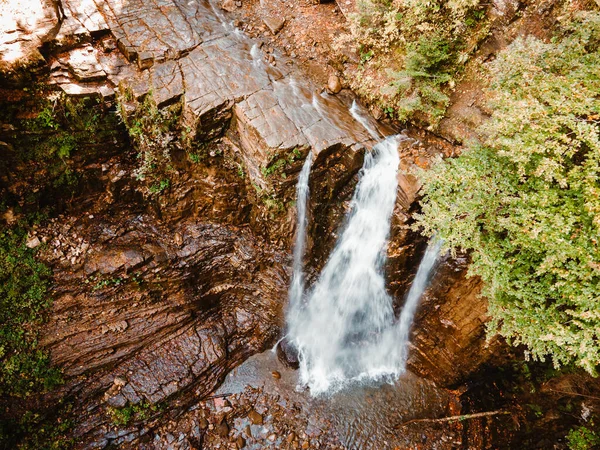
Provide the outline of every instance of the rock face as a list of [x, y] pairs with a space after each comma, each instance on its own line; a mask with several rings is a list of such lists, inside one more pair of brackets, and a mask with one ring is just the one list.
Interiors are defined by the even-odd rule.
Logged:
[[[226, 373], [252, 354], [272, 344], [280, 333], [289, 277], [289, 255], [293, 240], [294, 208], [290, 209], [297, 175], [309, 150], [315, 158], [311, 178], [310, 221], [306, 258], [309, 282], [325, 263], [351, 199], [364, 154], [373, 144], [368, 132], [348, 113], [348, 97], [322, 94], [281, 56], [276, 67], [265, 63], [259, 44], [245, 37], [207, 0], [166, 0], [159, 2], [110, 0], [103, 2], [63, 0], [60, 9], [41, 3], [34, 5], [45, 26], [11, 30], [25, 55], [38, 53], [34, 59], [47, 70], [48, 81], [70, 96], [96, 96], [110, 103], [118, 92], [125, 111], [134, 110], [149, 92], [159, 108], [180, 103], [182, 123], [193, 143], [206, 143], [208, 159], [193, 166], [182, 152], [173, 156], [173, 182], [164, 194], [145, 199], [135, 188], [132, 155], [119, 152], [128, 143], [104, 142], [108, 153], [101, 164], [91, 165], [93, 194], [38, 231], [32, 246], [46, 241], [42, 256], [55, 270], [55, 303], [43, 342], [68, 379], [59, 394], [74, 399], [75, 437], [81, 447], [90, 448], [133, 441], [133, 448], [149, 428], [132, 425], [115, 430], [110, 418], [116, 408], [169, 402], [171, 411], [186, 408], [215, 389]], [[415, 325], [412, 368], [445, 384], [456, 383], [482, 362], [480, 342], [484, 305], [476, 300], [477, 280], [464, 281], [464, 267], [444, 264]], [[389, 250], [388, 280], [399, 309], [426, 243], [408, 228], [419, 186], [409, 169], [426, 164], [433, 155], [453, 153], [442, 140], [428, 142], [415, 133], [414, 140], [401, 147], [401, 170]], [[2, 72], [7, 82], [18, 85], [24, 81], [2, 51]], [[53, 44], [43, 59], [38, 47], [45, 41]], [[457, 364], [468, 357], [472, 364]]]

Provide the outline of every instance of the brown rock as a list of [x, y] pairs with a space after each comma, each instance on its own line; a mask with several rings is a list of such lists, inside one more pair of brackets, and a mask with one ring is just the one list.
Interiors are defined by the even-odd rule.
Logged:
[[333, 94], [336, 94], [340, 92], [342, 88], [341, 82], [338, 76], [332, 74], [329, 78], [327, 86], [329, 92]]
[[262, 18], [264, 23], [267, 27], [274, 35], [276, 34], [282, 29], [285, 24], [286, 19], [284, 18], [279, 18], [270, 16], [268, 17]]
[[236, 445], [238, 449], [241, 449], [245, 447], [246, 445], [246, 441], [242, 436], [238, 436], [236, 440]]
[[253, 408], [248, 415], [249, 420], [255, 425], [259, 425], [263, 424], [263, 416], [255, 410]]
[[282, 378], [281, 377], [281, 376], [280, 372], [276, 371], [273, 371], [272, 374], [273, 378], [278, 379]]
[[228, 436], [230, 430], [228, 425], [226, 421], [222, 421], [219, 425], [216, 426], [216, 431], [219, 436], [224, 438]]
[[237, 6], [234, 0], [225, 0], [220, 3], [220, 8], [226, 11], [231, 12], [235, 11], [237, 8]]

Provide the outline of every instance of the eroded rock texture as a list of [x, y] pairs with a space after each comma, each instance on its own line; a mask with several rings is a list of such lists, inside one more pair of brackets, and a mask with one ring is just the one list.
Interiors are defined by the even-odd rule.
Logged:
[[[130, 442], [134, 449], [156, 424], [157, 412], [140, 422], [115, 424], [114, 411], [133, 405], [167, 405], [171, 418], [214, 390], [225, 374], [248, 356], [266, 348], [280, 335], [287, 293], [294, 222], [294, 185], [304, 157], [313, 151], [314, 165], [311, 180], [310, 221], [306, 261], [309, 280], [314, 278], [326, 260], [351, 199], [364, 153], [374, 144], [367, 131], [348, 113], [349, 97], [322, 94], [279, 54], [276, 65], [265, 62], [259, 45], [234, 28], [207, 0], [104, 1], [63, 0], [60, 6], [35, 4], [45, 28], [17, 25], [6, 31], [16, 37], [3, 47], [34, 55], [36, 63], [49, 73], [47, 81], [71, 96], [96, 96], [110, 103], [118, 90], [125, 111], [134, 111], [149, 92], [160, 108], [180, 102], [182, 123], [194, 143], [208, 143], [208, 160], [192, 165], [183, 154], [173, 154], [174, 173], [169, 189], [159, 196], [143, 197], [132, 175], [134, 163], [125, 141], [104, 143], [115, 150], [87, 168], [94, 189], [82, 192], [69, 209], [35, 233], [47, 245], [42, 256], [55, 269], [55, 301], [43, 343], [66, 374], [66, 385], [48, 399], [65, 394], [73, 401], [74, 437], [82, 449]], [[476, 298], [478, 282], [464, 280], [464, 268], [445, 264], [438, 275], [415, 326], [412, 368], [446, 384], [457, 382], [486, 358], [479, 356], [484, 306]], [[409, 227], [419, 185], [409, 172], [413, 166], [426, 166], [434, 155], [453, 153], [445, 143], [415, 134], [399, 148], [402, 161], [389, 250], [388, 281], [400, 309], [426, 243]], [[11, 69], [2, 71], [7, 83], [23, 84], [18, 67], [6, 60], [6, 50], [1, 56]], [[282, 157], [287, 162], [279, 171], [271, 170]], [[466, 355], [472, 364], [461, 363]]]

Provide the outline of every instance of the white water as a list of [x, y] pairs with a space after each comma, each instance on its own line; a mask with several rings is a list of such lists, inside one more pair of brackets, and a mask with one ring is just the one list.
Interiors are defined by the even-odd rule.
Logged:
[[310, 151], [306, 159], [298, 179], [296, 190], [297, 197], [296, 201], [297, 215], [297, 231], [296, 240], [293, 253], [293, 267], [292, 282], [289, 291], [290, 312], [293, 314], [298, 310], [304, 291], [303, 259], [305, 247], [307, 220], [306, 207], [309, 194], [309, 179], [312, 161], [312, 154]]
[[360, 179], [355, 191], [346, 225], [332, 253], [317, 282], [308, 295], [305, 303], [294, 309], [288, 317], [288, 338], [299, 350], [301, 382], [310, 386], [312, 394], [338, 390], [349, 380], [364, 378], [376, 378], [380, 375], [397, 374], [397, 364], [391, 364], [380, 347], [385, 339], [385, 332], [393, 327], [395, 321], [392, 306], [392, 300], [386, 291], [382, 270], [386, 255], [385, 248], [397, 191], [398, 143], [404, 136], [395, 136], [386, 139], [375, 146], [372, 153], [366, 155]]
[[409, 335], [414, 316], [420, 299], [427, 286], [429, 280], [429, 276], [437, 260], [443, 240], [433, 237], [428, 244], [427, 248], [418, 269], [408, 294], [395, 330], [395, 343], [400, 349], [400, 355], [399, 360], [401, 371], [405, 370], [408, 353]]
[[[408, 137], [398, 135], [382, 140], [366, 157], [343, 231], [318, 280], [309, 292], [305, 293], [302, 259], [304, 254], [306, 226], [306, 207], [311, 159], [309, 155], [300, 175], [297, 187], [298, 226], [294, 255], [292, 283], [289, 290], [290, 304], [288, 312], [288, 339], [298, 349], [300, 364], [300, 382], [309, 386], [313, 395], [335, 392], [351, 382], [365, 380], [395, 380], [406, 368], [410, 330], [418, 303], [427, 286], [429, 276], [436, 262], [441, 242], [435, 239], [429, 243], [405, 301], [400, 317], [395, 319], [392, 299], [386, 291], [383, 269], [386, 258], [386, 248], [397, 189], [398, 143]], [[378, 140], [381, 135], [354, 102], [350, 113]]]
[[371, 124], [368, 117], [360, 107], [354, 99], [350, 110], [349, 110], [354, 119], [358, 121], [369, 133], [375, 140], [380, 140], [382, 136], [381, 135], [373, 124]]

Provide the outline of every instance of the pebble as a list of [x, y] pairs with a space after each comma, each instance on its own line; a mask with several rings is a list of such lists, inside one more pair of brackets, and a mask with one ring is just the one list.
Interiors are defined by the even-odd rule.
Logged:
[[279, 371], [273, 371], [272, 374], [273, 378], [278, 379], [282, 378], [281, 377], [281, 375]]
[[246, 441], [242, 436], [238, 436], [236, 440], [236, 444], [238, 449], [241, 449], [245, 447], [246, 445]]
[[256, 411], [256, 410], [252, 409], [248, 415], [249, 420], [255, 425], [259, 425], [263, 424], [263, 416]]

